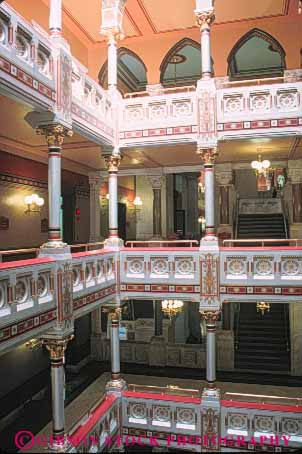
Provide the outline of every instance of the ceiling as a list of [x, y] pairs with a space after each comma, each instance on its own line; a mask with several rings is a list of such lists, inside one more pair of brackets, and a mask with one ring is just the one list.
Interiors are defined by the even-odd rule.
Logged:
[[[30, 126], [24, 121], [24, 117], [28, 111], [28, 108], [4, 96], [0, 96], [0, 143], [0, 150], [5, 151], [42, 162], [47, 162], [47, 148], [44, 138], [35, 134]], [[242, 141], [234, 141], [222, 142], [219, 147], [218, 163], [229, 162], [242, 163], [251, 162], [260, 152], [263, 157], [272, 160], [298, 159], [302, 157], [302, 140], [298, 138], [267, 139], [254, 139]], [[181, 145], [141, 148], [136, 148], [124, 150], [124, 155], [121, 166], [122, 169], [145, 169], [149, 168], [200, 165], [200, 159], [196, 154], [196, 146], [191, 144]], [[75, 133], [72, 138], [66, 138], [63, 149], [63, 168], [83, 174], [87, 174], [92, 171], [105, 169], [104, 161], [101, 155], [101, 147]]]
[[[126, 37], [142, 36], [147, 32], [160, 33], [190, 28], [195, 26], [195, 19], [194, 14], [195, 4], [195, 0], [127, 0], [123, 24]], [[215, 24], [240, 21], [286, 14], [288, 0], [216, 0], [215, 4], [216, 16]], [[73, 21], [75, 26], [88, 37], [92, 44], [104, 40], [100, 35], [101, 9], [101, 0], [89, 0], [89, 9], [86, 2], [79, 0], [63, 0], [63, 11], [66, 16]], [[50, 0], [40, 0], [48, 5]], [[146, 28], [143, 23], [148, 24]]]

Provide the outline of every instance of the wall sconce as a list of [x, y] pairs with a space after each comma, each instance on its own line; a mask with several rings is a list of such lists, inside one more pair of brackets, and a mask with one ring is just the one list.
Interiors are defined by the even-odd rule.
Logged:
[[109, 202], [110, 196], [110, 195], [108, 192], [106, 195], [106, 198]]
[[42, 347], [43, 343], [44, 342], [40, 339], [31, 339], [25, 343], [25, 345], [28, 349], [32, 350], [36, 350]]
[[34, 213], [40, 213], [41, 209], [41, 208], [44, 204], [44, 199], [43, 197], [39, 197], [37, 194], [31, 194], [33, 195], [26, 196], [24, 200], [24, 201], [27, 206], [27, 210], [25, 210], [26, 215], [27, 214]]
[[133, 204], [135, 208], [136, 211], [140, 211], [141, 207], [142, 207], [143, 203], [140, 196], [136, 196], [133, 202]]

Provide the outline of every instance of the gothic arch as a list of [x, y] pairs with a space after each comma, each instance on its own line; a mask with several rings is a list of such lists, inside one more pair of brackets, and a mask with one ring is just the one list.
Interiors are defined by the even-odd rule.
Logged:
[[240, 38], [231, 51], [228, 58], [228, 74], [231, 79], [245, 79], [282, 76], [285, 68], [286, 68], [285, 57], [285, 51], [281, 45], [273, 36], [262, 30], [256, 28], [251, 30], [242, 37]]
[[[118, 61], [117, 65], [118, 79], [118, 88], [122, 93], [142, 91], [146, 89], [147, 81], [147, 70], [145, 65], [141, 58], [135, 53], [129, 49], [122, 47], [118, 49], [117, 56]], [[107, 89], [108, 69], [107, 60], [103, 65], [99, 73], [98, 79], [101, 86]]]
[[[200, 44], [197, 42], [189, 38], [184, 38], [174, 45], [168, 52], [161, 63], [160, 70], [160, 81], [163, 86], [178, 86], [195, 84], [201, 77], [201, 59]], [[178, 63], [172, 63], [171, 60], [177, 55]]]

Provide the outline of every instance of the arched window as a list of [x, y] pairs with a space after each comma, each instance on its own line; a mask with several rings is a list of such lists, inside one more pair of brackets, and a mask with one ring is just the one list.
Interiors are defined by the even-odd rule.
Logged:
[[160, 67], [161, 75], [161, 84], [165, 87], [191, 85], [201, 78], [201, 56], [200, 45], [199, 43], [188, 38], [184, 38], [171, 48], [165, 57]]
[[[144, 91], [146, 88], [147, 81], [146, 68], [142, 60], [133, 52], [128, 49], [124, 48], [119, 48], [118, 51], [117, 76], [118, 78], [118, 88], [122, 93]], [[99, 73], [99, 81], [100, 85], [107, 89], [108, 85], [108, 65], [107, 60], [102, 67]]]
[[283, 72], [286, 67], [285, 60], [285, 52], [280, 43], [267, 33], [258, 29], [253, 29], [241, 38], [236, 44], [232, 50], [228, 58], [228, 73], [231, 79], [242, 79], [283, 76]]

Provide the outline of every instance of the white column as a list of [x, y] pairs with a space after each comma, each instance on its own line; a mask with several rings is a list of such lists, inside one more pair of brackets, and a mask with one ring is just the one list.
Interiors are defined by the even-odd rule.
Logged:
[[53, 37], [53, 35], [60, 35], [62, 32], [62, 0], [50, 0], [50, 6], [49, 27], [50, 33]]
[[220, 315], [220, 311], [202, 311], [201, 314], [204, 319], [205, 319], [206, 323], [206, 335], [207, 339], [206, 352], [207, 356], [206, 371], [206, 377], [208, 388], [214, 388], [216, 387], [215, 383], [216, 379], [216, 322]]
[[206, 80], [212, 78], [211, 50], [210, 31], [211, 25], [215, 19], [214, 6], [213, 8], [214, 0], [197, 0], [197, 7], [195, 13], [197, 18], [197, 22], [200, 27], [201, 37], [201, 50], [202, 66], [201, 70], [202, 74], [202, 79]]
[[62, 448], [66, 445], [65, 432], [65, 413], [64, 409], [65, 391], [65, 381], [64, 358], [65, 352], [68, 342], [72, 337], [69, 337], [65, 339], [50, 339], [44, 341], [46, 347], [50, 354], [51, 366], [51, 381], [52, 403], [52, 410], [53, 440], [52, 449], [61, 452]]
[[215, 202], [214, 179], [214, 165], [215, 159], [217, 155], [217, 150], [214, 148], [207, 149], [199, 148], [197, 152], [200, 155], [204, 165], [205, 183], [205, 217], [206, 221], [205, 240], [210, 239], [216, 238], [215, 231]]
[[89, 175], [90, 193], [90, 233], [89, 242], [96, 242], [100, 241], [100, 188], [102, 183], [102, 179], [100, 175], [94, 173]]
[[108, 37], [108, 87], [109, 89], [116, 88], [117, 86], [117, 42], [114, 33], [110, 33]]
[[120, 347], [119, 332], [120, 310], [116, 309], [109, 314], [110, 324], [110, 330], [111, 352], [111, 369], [112, 381], [120, 380]]
[[117, 174], [121, 159], [121, 156], [117, 154], [113, 154], [108, 156], [105, 156], [105, 160], [108, 170], [109, 209], [109, 238], [118, 238], [118, 178]]

